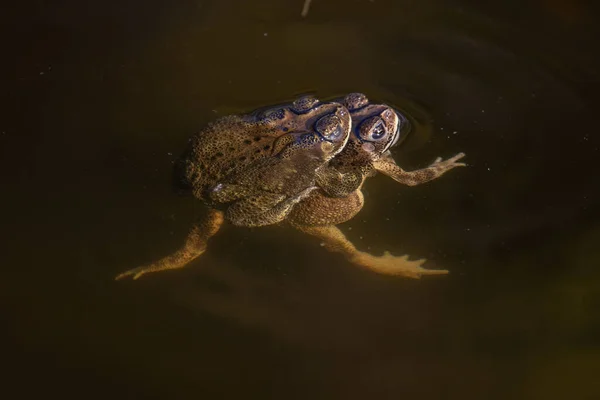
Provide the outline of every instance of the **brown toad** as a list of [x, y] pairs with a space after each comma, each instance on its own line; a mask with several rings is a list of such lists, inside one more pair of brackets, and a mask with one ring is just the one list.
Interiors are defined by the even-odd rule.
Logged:
[[348, 140], [351, 128], [350, 112], [339, 103], [322, 103], [306, 98], [301, 98], [291, 104], [259, 111], [246, 115], [225, 117], [213, 123], [193, 137], [177, 168], [187, 186], [197, 198], [205, 202], [210, 208], [207, 219], [195, 225], [189, 234], [183, 247], [174, 253], [150, 265], [133, 269], [118, 275], [116, 279], [132, 276], [135, 280], [145, 273], [171, 269], [181, 268], [205, 251], [208, 239], [217, 232], [225, 220], [239, 226], [253, 227], [272, 224], [282, 221], [296, 204], [316, 188], [318, 174], [329, 172], [322, 167], [343, 149]]
[[226, 177], [209, 190], [209, 197], [212, 205], [225, 205], [225, 219], [237, 226], [254, 227], [274, 224], [282, 221], [296, 204], [317, 188], [316, 184], [320, 175], [329, 172], [325, 164], [343, 149], [348, 140], [351, 127], [350, 114], [346, 108], [338, 104], [324, 104], [313, 107], [318, 116], [327, 113], [315, 121], [311, 131], [288, 134], [278, 140], [278, 146], [285, 142], [285, 147], [270, 157], [254, 161], [243, 169]]
[[409, 260], [407, 256], [393, 256], [387, 251], [381, 258], [358, 250], [335, 225], [350, 220], [363, 208], [364, 200], [361, 189], [365, 179], [380, 172], [405, 185], [413, 186], [436, 179], [451, 169], [466, 165], [457, 161], [465, 156], [462, 152], [447, 160], [437, 159], [428, 167], [413, 171], [405, 171], [396, 164], [389, 150], [410, 127], [407, 119], [394, 109], [384, 104], [370, 104], [365, 95], [358, 93], [351, 93], [341, 101], [351, 112], [353, 126], [351, 138], [346, 146], [329, 164], [329, 168], [339, 172], [323, 175], [327, 180], [321, 179], [318, 183], [320, 188], [296, 205], [286, 220], [298, 229], [321, 239], [328, 250], [342, 252], [348, 260], [355, 264], [379, 273], [417, 278], [423, 275], [435, 275], [449, 273], [445, 270], [429, 270], [421, 267], [425, 260]]

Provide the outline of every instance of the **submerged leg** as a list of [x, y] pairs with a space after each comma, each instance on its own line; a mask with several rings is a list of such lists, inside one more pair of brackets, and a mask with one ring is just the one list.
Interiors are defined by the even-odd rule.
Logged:
[[405, 171], [395, 163], [391, 157], [384, 157], [374, 162], [374, 166], [376, 170], [390, 177], [398, 182], [406, 185], [413, 186], [427, 182], [437, 178], [453, 168], [461, 166], [466, 166], [466, 164], [457, 161], [465, 156], [465, 153], [460, 153], [447, 160], [443, 160], [439, 157], [429, 166], [425, 168], [413, 171]]
[[208, 239], [212, 236], [217, 233], [224, 220], [222, 212], [215, 210], [210, 210], [208, 215], [205, 220], [194, 225], [187, 236], [184, 246], [174, 253], [159, 260], [149, 265], [136, 268], [126, 271], [116, 276], [116, 281], [132, 275], [134, 280], [147, 273], [173, 269], [183, 268], [190, 262], [205, 252]]
[[394, 256], [386, 251], [383, 256], [374, 256], [365, 252], [359, 251], [345, 236], [338, 228], [332, 225], [312, 227], [293, 225], [298, 229], [304, 232], [317, 237], [323, 241], [326, 248], [331, 251], [340, 252], [351, 262], [356, 265], [384, 275], [393, 275], [419, 279], [423, 275], [442, 275], [450, 273], [446, 270], [431, 270], [422, 268], [421, 265], [426, 261], [425, 259], [413, 260], [409, 260], [407, 255], [401, 256]]

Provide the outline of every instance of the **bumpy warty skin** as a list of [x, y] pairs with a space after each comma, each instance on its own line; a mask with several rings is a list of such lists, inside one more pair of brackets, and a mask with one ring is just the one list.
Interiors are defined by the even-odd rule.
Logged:
[[351, 125], [349, 113], [344, 107], [338, 104], [324, 104], [317, 109], [318, 118], [313, 126], [314, 130], [306, 132], [291, 132], [278, 139], [272, 156], [255, 160], [240, 170], [232, 173], [221, 180], [215, 185], [208, 188], [208, 203], [226, 210], [226, 218], [236, 226], [261, 226], [281, 222], [288, 214], [294, 206], [316, 188], [316, 181], [321, 169], [337, 154], [342, 150], [348, 139]]
[[292, 207], [314, 189], [320, 169], [343, 149], [348, 140], [351, 128], [351, 119], [348, 109], [337, 103], [322, 103], [318, 101], [297, 101], [291, 104], [258, 111], [245, 115], [224, 117], [210, 124], [191, 139], [187, 150], [176, 165], [185, 186], [198, 198], [210, 206], [226, 211], [226, 219], [235, 224], [245, 226], [257, 226], [279, 222], [286, 217]]
[[192, 137], [187, 149], [178, 162], [179, 166], [178, 173], [185, 186], [191, 189], [194, 196], [204, 201], [207, 189], [226, 177], [243, 169], [257, 160], [272, 156], [276, 139], [282, 135], [281, 129], [268, 123], [252, 122], [241, 116], [226, 116], [210, 124], [203, 130]]

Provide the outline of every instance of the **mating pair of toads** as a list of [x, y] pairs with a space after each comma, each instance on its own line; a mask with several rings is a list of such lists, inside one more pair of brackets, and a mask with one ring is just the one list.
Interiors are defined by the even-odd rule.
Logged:
[[416, 278], [425, 275], [447, 274], [446, 270], [422, 269], [425, 259], [409, 260], [408, 256], [394, 256], [387, 252], [382, 256], [375, 256], [358, 250], [336, 226], [354, 217], [362, 208], [364, 200], [361, 188], [366, 179], [380, 172], [405, 185], [413, 186], [433, 180], [453, 168], [466, 165], [458, 161], [465, 155], [461, 153], [447, 160], [437, 159], [428, 167], [414, 171], [406, 171], [399, 167], [391, 156], [390, 149], [410, 128], [409, 122], [400, 112], [385, 104], [371, 104], [364, 94], [352, 93], [341, 99], [329, 102], [322, 102], [311, 96], [300, 97], [292, 103], [260, 110], [244, 115], [229, 116], [218, 119], [192, 138], [187, 149], [176, 164], [176, 174], [186, 187], [210, 208], [207, 216], [192, 227], [182, 248], [157, 262], [121, 273], [115, 279], [132, 276], [134, 280], [147, 273], [184, 267], [206, 250], [208, 241], [225, 221], [244, 227], [256, 227], [285, 222], [302, 231], [319, 238], [327, 249], [343, 253], [351, 263], [378, 273]]

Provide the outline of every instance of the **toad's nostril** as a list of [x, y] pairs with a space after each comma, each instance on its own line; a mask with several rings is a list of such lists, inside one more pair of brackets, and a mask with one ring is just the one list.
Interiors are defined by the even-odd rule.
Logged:
[[373, 152], [375, 150], [375, 146], [371, 143], [363, 143], [362, 145], [362, 149], [368, 152]]

